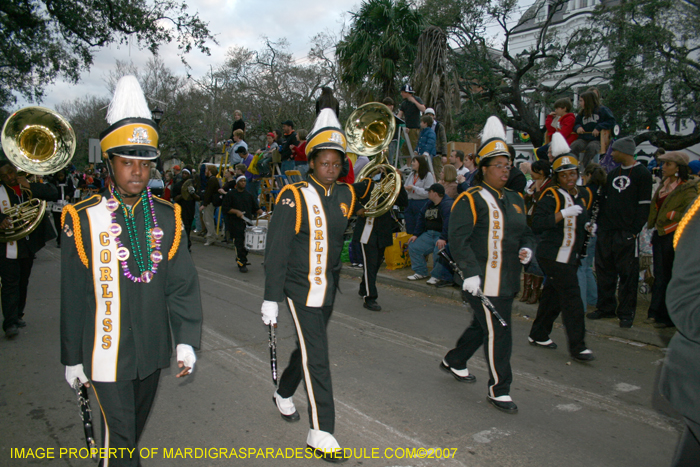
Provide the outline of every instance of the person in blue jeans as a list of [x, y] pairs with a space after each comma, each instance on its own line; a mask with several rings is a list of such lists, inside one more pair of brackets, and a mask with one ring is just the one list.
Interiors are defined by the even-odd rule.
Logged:
[[[591, 235], [587, 248], [587, 257], [581, 258], [581, 262], [577, 272], [582, 301], [584, 305], [584, 310], [587, 305], [596, 306], [598, 298], [597, 285], [592, 267], [594, 263], [595, 253], [596, 237]], [[582, 178], [586, 189], [590, 191], [592, 210], [598, 202], [599, 188], [606, 183], [606, 171], [599, 165], [594, 163], [590, 163], [583, 172]], [[593, 212], [589, 212], [589, 217], [592, 213]]]
[[449, 218], [452, 205], [454, 200], [445, 195], [444, 187], [437, 183], [429, 187], [428, 194], [430, 202], [422, 209], [412, 236], [408, 242], [408, 249], [414, 274], [408, 277], [408, 280], [416, 281], [429, 277], [426, 258], [432, 252], [434, 265], [427, 283], [435, 286], [451, 285], [453, 281], [452, 273], [438, 261], [438, 251], [447, 244]]

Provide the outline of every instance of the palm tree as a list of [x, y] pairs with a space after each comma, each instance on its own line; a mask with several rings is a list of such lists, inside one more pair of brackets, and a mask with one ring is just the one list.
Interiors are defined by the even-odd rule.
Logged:
[[399, 82], [407, 80], [411, 73], [411, 68], [416, 55], [416, 45], [423, 27], [423, 21], [421, 13], [405, 0], [370, 0], [363, 3], [358, 13], [352, 13], [352, 25], [348, 34], [337, 45], [336, 52], [341, 70], [341, 81], [356, 92], [361, 91], [366, 92], [373, 88], [381, 92], [383, 96], [396, 96]]

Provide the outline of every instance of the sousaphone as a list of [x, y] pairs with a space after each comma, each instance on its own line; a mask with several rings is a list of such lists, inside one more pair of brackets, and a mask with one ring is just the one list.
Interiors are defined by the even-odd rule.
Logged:
[[356, 178], [360, 179], [373, 176], [380, 172], [384, 173], [380, 181], [376, 183], [370, 195], [370, 199], [365, 205], [365, 217], [379, 217], [392, 209], [401, 190], [401, 177], [396, 168], [387, 162], [386, 149], [391, 142], [396, 128], [394, 115], [388, 107], [378, 102], [371, 102], [361, 106], [352, 113], [346, 122], [345, 131], [349, 151], [360, 156], [377, 156], [364, 166]]
[[[19, 169], [31, 174], [44, 175], [55, 173], [68, 165], [73, 156], [76, 146], [76, 138], [72, 127], [63, 116], [47, 108], [35, 106], [30, 106], [13, 113], [5, 122], [1, 134], [2, 149], [11, 163]], [[7, 229], [0, 229], [0, 242], [7, 243], [27, 236], [38, 227], [46, 210], [46, 201], [33, 198], [25, 202], [11, 207], [4, 212], [13, 224]]]

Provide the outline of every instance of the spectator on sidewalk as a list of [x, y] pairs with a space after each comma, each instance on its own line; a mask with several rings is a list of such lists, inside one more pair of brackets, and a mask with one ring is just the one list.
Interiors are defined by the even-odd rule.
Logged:
[[600, 132], [604, 130], [611, 130], [615, 124], [615, 119], [609, 108], [601, 105], [598, 95], [594, 92], [588, 91], [581, 94], [579, 98], [579, 107], [580, 109], [575, 121], [574, 130], [579, 136], [571, 145], [571, 152], [579, 158], [583, 170], [591, 162], [599, 162], [596, 158], [600, 153], [601, 145]]
[[425, 115], [421, 117], [420, 124], [421, 129], [418, 142], [416, 149], [416, 155], [423, 155], [427, 157], [434, 157], [436, 153], [436, 136], [434, 130], [432, 129], [433, 119], [430, 115]]
[[408, 241], [408, 249], [414, 274], [407, 278], [412, 281], [428, 278], [428, 272], [426, 257], [433, 253], [433, 268], [430, 274], [429, 285], [451, 285], [453, 281], [452, 273], [445, 268], [438, 260], [438, 252], [447, 245], [450, 212], [454, 199], [446, 197], [444, 187], [437, 182], [428, 189], [428, 193], [430, 202], [423, 208], [417, 222], [413, 235]]
[[622, 165], [609, 173], [602, 193], [595, 258], [595, 267], [597, 275], [598, 293], [597, 310], [586, 315], [590, 319], [613, 318], [618, 316], [620, 327], [628, 328], [632, 327], [636, 311], [639, 274], [638, 236], [648, 219], [651, 201], [652, 177], [648, 170], [633, 159], [636, 148], [634, 140], [630, 136], [615, 141], [612, 145], [612, 155], [614, 160]]
[[663, 179], [652, 200], [648, 220], [648, 229], [654, 229], [652, 236], [654, 280], [652, 290], [647, 322], [653, 321], [656, 328], [662, 328], [674, 326], [667, 309], [667, 296], [666, 291], [671, 278], [675, 253], [673, 246], [673, 236], [684, 212], [693, 202], [698, 195], [698, 178], [689, 174], [689, 156], [685, 152], [673, 151], [659, 156], [659, 160], [663, 162], [662, 171]]
[[406, 179], [405, 188], [408, 194], [409, 200], [408, 206], [404, 213], [406, 232], [412, 235], [415, 228], [417, 220], [424, 206], [429, 203], [428, 194], [428, 188], [435, 183], [433, 175], [430, 171], [427, 160], [424, 156], [414, 156], [411, 161], [411, 172]]
[[205, 176], [207, 179], [205, 192], [199, 209], [202, 214], [202, 219], [207, 232], [206, 233], [206, 240], [203, 246], [210, 246], [217, 240], [216, 226], [214, 218], [214, 213], [215, 209], [214, 202], [214, 198], [218, 193], [220, 186], [220, 180], [216, 177], [217, 171], [216, 165], [206, 165]]
[[[597, 285], [592, 267], [594, 263], [595, 255], [595, 246], [597, 242], [597, 235], [593, 234], [589, 238], [586, 254], [586, 258], [581, 258], [581, 263], [577, 272], [582, 301], [584, 305], [584, 309], [588, 306], [596, 306], [598, 298]], [[592, 211], [597, 204], [599, 213], [599, 199], [601, 187], [605, 186], [606, 180], [606, 172], [599, 164], [591, 163], [585, 169], [582, 177], [586, 189], [590, 191]], [[588, 216], [592, 215], [591, 211]]]

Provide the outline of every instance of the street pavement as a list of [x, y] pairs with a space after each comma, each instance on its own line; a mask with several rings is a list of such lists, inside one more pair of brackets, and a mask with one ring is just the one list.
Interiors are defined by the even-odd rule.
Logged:
[[[381, 313], [365, 310], [357, 293], [359, 278], [343, 275], [333, 317], [328, 327], [336, 413], [336, 436], [342, 447], [351, 448], [356, 457], [345, 464], [352, 466], [660, 466], [669, 465], [682, 423], [655, 388], [665, 353], [658, 347], [602, 335], [587, 335], [587, 343], [598, 359], [589, 364], [576, 363], [567, 355], [565, 334], [559, 326], [551, 336], [560, 346], [555, 351], [531, 347], [526, 338], [532, 321], [520, 316], [513, 320], [512, 395], [520, 410], [517, 415], [502, 414], [486, 402], [487, 371], [481, 350], [471, 359], [469, 369], [478, 378], [475, 384], [460, 383], [438, 368], [441, 357], [451, 348], [470, 321], [470, 312], [452, 299], [403, 288], [380, 285]], [[281, 457], [304, 447], [308, 428], [307, 403], [302, 384], [294, 399], [303, 420], [294, 424], [283, 422], [272, 400], [267, 329], [260, 319], [263, 285], [262, 257], [250, 254], [249, 274], [239, 273], [232, 250], [195, 243], [192, 248], [201, 286], [204, 311], [203, 343], [193, 377], [175, 379], [175, 363], [162, 373], [158, 395], [141, 443], [144, 466], [280, 465], [285, 466], [325, 465], [321, 460]], [[0, 466], [39, 465], [89, 466], [95, 462], [62, 454], [59, 450], [85, 446], [74, 394], [65, 381], [59, 358], [59, 251], [52, 244], [39, 253], [33, 269], [25, 320], [29, 323], [15, 340], [0, 339], [0, 357], [4, 367], [0, 381]], [[281, 373], [296, 342], [290, 313], [281, 305], [277, 353]], [[225, 449], [228, 457], [235, 448], [236, 458], [211, 458]], [[32, 459], [12, 459], [21, 448]], [[34, 458], [52, 448], [53, 459]], [[407, 457], [412, 451], [427, 458]], [[93, 396], [92, 407], [96, 414], [99, 408]]]

